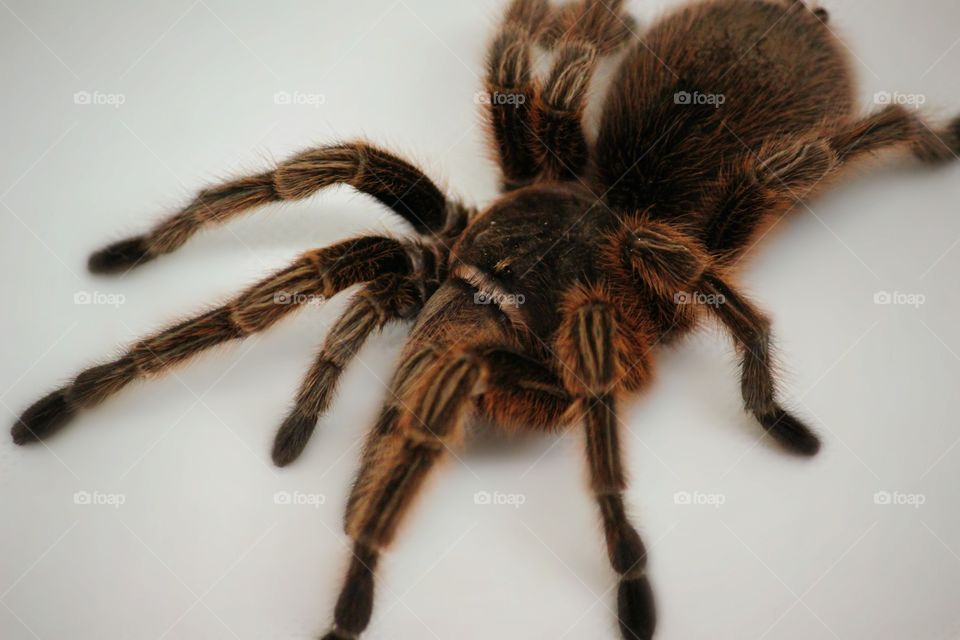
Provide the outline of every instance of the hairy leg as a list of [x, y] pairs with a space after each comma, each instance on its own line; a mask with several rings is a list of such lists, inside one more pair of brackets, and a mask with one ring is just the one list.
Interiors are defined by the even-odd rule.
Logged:
[[588, 93], [588, 87], [597, 65], [600, 55], [613, 52], [626, 42], [631, 32], [632, 21], [623, 11], [623, 0], [581, 0], [556, 10], [541, 39], [555, 50], [555, 62], [534, 105], [533, 120], [536, 124], [536, 134], [543, 177], [549, 180], [569, 180], [582, 176], [586, 171], [590, 155], [590, 148], [583, 129], [583, 120]]
[[960, 119], [954, 120], [946, 129], [933, 130], [916, 113], [899, 106], [890, 106], [865, 118], [836, 126], [828, 136], [820, 138], [775, 140], [763, 146], [757, 154], [747, 154], [739, 165], [722, 176], [717, 186], [720, 196], [703, 235], [703, 241], [708, 251], [723, 263], [734, 261], [747, 247], [764, 220], [774, 218], [790, 209], [828, 179], [833, 177], [847, 164], [870, 154], [897, 147], [908, 147], [918, 159], [931, 164], [938, 164], [955, 159], [960, 153]]
[[[960, 118], [945, 128], [935, 132], [916, 113], [899, 106], [891, 106], [864, 118], [837, 126], [828, 137], [809, 140], [776, 141], [764, 146], [757, 155], [746, 158], [742, 165], [721, 180], [722, 196], [704, 235], [704, 245], [720, 266], [735, 261], [747, 247], [764, 219], [787, 211], [825, 180], [840, 171], [844, 165], [870, 154], [897, 147], [907, 147], [919, 159], [932, 165], [955, 159], [960, 151]], [[791, 451], [805, 455], [815, 454], [819, 448], [819, 440], [807, 427], [777, 404], [771, 352], [770, 324], [766, 317], [715, 273], [706, 273], [701, 285], [722, 302], [712, 309], [734, 337], [742, 357], [742, 391], [746, 407], [779, 442]]]
[[346, 525], [347, 534], [354, 540], [354, 552], [344, 585], [334, 610], [334, 627], [324, 639], [355, 638], [367, 627], [372, 613], [374, 582], [373, 570], [382, 549], [390, 544], [401, 521], [430, 471], [451, 447], [459, 446], [463, 435], [463, 420], [486, 371], [480, 357], [468, 352], [451, 352], [426, 363], [433, 351], [427, 348], [426, 353], [413, 355], [423, 366], [416, 377], [410, 379], [409, 394], [402, 408], [386, 417], [390, 422], [375, 449], [363, 476], [358, 478], [350, 504]]
[[769, 320], [716, 274], [708, 273], [702, 280], [704, 292], [710, 294], [717, 303], [711, 308], [731, 333], [741, 356], [741, 389], [745, 408], [754, 415], [764, 429], [789, 451], [803, 455], [815, 455], [821, 446], [816, 435], [798, 419], [783, 409], [776, 400], [776, 383], [772, 355], [772, 341]]
[[[511, 349], [490, 349], [482, 353], [487, 365], [487, 374], [482, 391], [475, 397], [475, 406], [478, 413], [500, 426], [544, 430], [555, 429], [569, 422], [575, 414], [571, 398], [555, 375], [537, 362]], [[398, 418], [411, 385], [436, 358], [438, 354], [435, 348], [424, 348], [404, 359], [391, 382], [389, 396], [374, 428], [368, 433], [355, 483], [347, 502], [346, 521], [352, 520], [358, 498], [364, 493], [367, 481], [380, 454], [379, 449], [395, 431]]]
[[499, 30], [488, 48], [486, 87], [488, 94], [488, 113], [493, 141], [501, 168], [503, 189], [508, 190], [531, 184], [540, 171], [535, 151], [536, 143], [532, 118], [532, 110], [539, 88], [533, 77], [531, 52], [548, 11], [548, 0], [514, 0], [508, 8]]
[[543, 178], [549, 180], [571, 180], [583, 175], [589, 162], [590, 150], [582, 125], [589, 82], [596, 68], [598, 59], [596, 47], [588, 42], [563, 39], [557, 45], [556, 60], [543, 89], [535, 103], [534, 118], [537, 125], [536, 134]]
[[558, 335], [558, 353], [566, 368], [566, 387], [576, 398], [577, 406], [585, 415], [586, 448], [591, 487], [601, 516], [610, 564], [620, 577], [617, 600], [619, 624], [624, 640], [650, 640], [657, 624], [652, 590], [646, 574], [646, 550], [636, 530], [627, 518], [623, 501], [626, 479], [619, 442], [619, 424], [616, 417], [616, 391], [633, 365], [624, 328], [611, 303], [601, 295], [595, 295], [567, 310]]
[[757, 154], [744, 157], [742, 163], [720, 178], [718, 186], [719, 198], [702, 236], [706, 250], [720, 263], [733, 263], [748, 247], [765, 220], [773, 219], [796, 205], [837, 168], [840, 162], [836, 152], [826, 140], [785, 139], [772, 142], [763, 146]]
[[471, 288], [464, 283], [451, 282], [440, 288], [423, 309], [390, 386], [388, 399], [373, 430], [368, 435], [357, 477], [347, 503], [344, 529], [355, 545], [355, 554], [334, 613], [335, 626], [326, 639], [354, 637], [366, 628], [372, 611], [373, 573], [363, 567], [373, 567], [381, 550], [390, 543], [405, 511], [431, 468], [462, 440], [465, 416], [479, 410], [483, 412], [498, 400], [526, 405], [506, 411], [492, 408], [499, 415], [521, 420], [521, 412], [543, 422], [554, 417], [564, 420], [571, 403], [563, 390], [557, 388], [558, 379], [543, 365], [521, 354], [511, 335], [505, 330], [500, 314], [488, 305], [473, 304]]
[[345, 512], [345, 522], [352, 522], [359, 498], [366, 495], [366, 490], [369, 485], [369, 480], [378, 460], [382, 458], [382, 448], [396, 436], [397, 421], [404, 406], [405, 398], [409, 397], [413, 383], [421, 378], [426, 370], [437, 359], [438, 351], [434, 348], [427, 346], [415, 350], [402, 360], [391, 381], [388, 392], [388, 397], [374, 427], [367, 435], [362, 454], [360, 466], [349, 495]]
[[491, 349], [483, 353], [489, 369], [483, 392], [475, 399], [478, 412], [498, 426], [517, 429], [554, 430], [570, 422], [575, 415], [572, 405], [573, 400], [557, 376], [540, 363], [514, 350], [502, 349]]
[[602, 56], [614, 53], [627, 43], [636, 28], [635, 20], [624, 9], [625, 0], [579, 0], [576, 2], [568, 3], [554, 10], [541, 38], [541, 42], [549, 47], [555, 46], [559, 41], [575, 39], [591, 43]]
[[97, 273], [122, 272], [178, 248], [203, 227], [218, 225], [261, 205], [305, 198], [323, 188], [337, 184], [346, 184], [375, 198], [405, 219], [420, 233], [427, 234], [462, 228], [466, 221], [466, 212], [461, 204], [447, 199], [435, 184], [418, 168], [391, 153], [365, 143], [355, 143], [310, 149], [281, 162], [274, 170], [233, 180], [202, 190], [186, 207], [157, 225], [149, 233], [115, 243], [93, 254], [88, 262], [90, 270]]
[[[588, 85], [600, 55], [613, 52], [627, 41], [633, 22], [623, 11], [623, 0], [581, 0], [550, 12], [547, 0], [515, 0], [508, 9], [501, 26], [488, 51], [487, 90], [490, 98], [488, 108], [493, 140], [501, 166], [503, 187], [507, 191], [529, 184], [539, 178], [551, 180], [568, 180], [584, 175], [591, 152], [582, 127]], [[541, 83], [534, 78], [531, 51], [537, 41], [556, 51], [556, 59], [545, 81]]]
[[828, 138], [842, 163], [860, 156], [900, 145], [908, 145], [915, 156], [925, 162], [936, 164], [954, 160], [960, 153], [960, 117], [943, 129], [934, 129], [916, 112], [899, 105], [891, 105], [874, 114], [840, 128]]
[[331, 297], [348, 286], [370, 280], [384, 273], [406, 273], [410, 268], [410, 247], [390, 238], [378, 237], [362, 237], [326, 248], [307, 252], [287, 268], [255, 284], [223, 306], [193, 317], [136, 343], [117, 360], [82, 371], [72, 383], [46, 396], [26, 410], [12, 429], [13, 440], [19, 444], [41, 439], [65, 424], [80, 409], [98, 404], [136, 379], [158, 374], [214, 346], [264, 330], [314, 296]]
[[297, 458], [306, 446], [315, 428], [317, 420], [328, 408], [333, 397], [337, 383], [344, 368], [353, 358], [371, 333], [385, 325], [389, 320], [408, 318], [417, 313], [425, 300], [420, 282], [413, 278], [391, 274], [381, 277], [365, 286], [352, 300], [348, 308], [331, 330], [300, 388], [293, 408], [285, 419], [276, 436], [272, 456], [277, 466], [285, 466]]

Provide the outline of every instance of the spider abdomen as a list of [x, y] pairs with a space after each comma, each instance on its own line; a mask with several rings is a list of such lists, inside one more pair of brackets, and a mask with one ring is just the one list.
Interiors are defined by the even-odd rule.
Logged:
[[717, 178], [724, 170], [758, 151], [762, 144], [777, 136], [800, 135], [814, 130], [826, 121], [842, 119], [850, 114], [853, 105], [852, 84], [848, 62], [837, 40], [812, 11], [792, 9], [785, 4], [725, 0], [689, 5], [654, 25], [644, 38], [644, 45], [634, 47], [624, 62], [605, 102], [596, 152], [595, 166], [601, 190], [610, 190], [606, 197], [612, 208], [631, 209], [653, 207], [657, 218], [681, 221], [693, 227], [707, 225]]

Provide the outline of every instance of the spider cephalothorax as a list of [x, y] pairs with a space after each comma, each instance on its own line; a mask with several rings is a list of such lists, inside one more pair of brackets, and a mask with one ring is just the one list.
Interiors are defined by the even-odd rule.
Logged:
[[[618, 0], [584, 0], [556, 9], [543, 0], [513, 0], [488, 53], [487, 88], [492, 139], [505, 194], [479, 212], [448, 198], [422, 172], [404, 160], [365, 142], [310, 149], [265, 172], [203, 190], [188, 206], [144, 235], [117, 243], [93, 255], [89, 267], [97, 273], [124, 271], [180, 247], [198, 229], [214, 226], [257, 206], [305, 197], [333, 184], [346, 184], [377, 199], [412, 224], [417, 240], [365, 236], [313, 251], [225, 303], [136, 343], [115, 361], [91, 368], [27, 409], [12, 430], [19, 445], [48, 436], [79, 410], [96, 405], [134, 380], [163, 371], [212, 346], [265, 330], [304, 301], [363, 284], [326, 339], [274, 441], [273, 460], [283, 466], [298, 457], [330, 402], [340, 374], [369, 334], [390, 320], [416, 318], [379, 418], [369, 435], [347, 508], [346, 527], [355, 549], [327, 639], [356, 638], [371, 620], [375, 564], [420, 486], [440, 458], [463, 441], [468, 416], [481, 415], [505, 429], [546, 429], [583, 422], [591, 490], [601, 514], [610, 562], [619, 576], [619, 628], [626, 639], [652, 637], [655, 617], [643, 543], [625, 513], [622, 494], [626, 484], [616, 412], [619, 398], [642, 387], [652, 374], [654, 349], [713, 317], [732, 335], [740, 356], [743, 404], [775, 440], [794, 453], [809, 455], [819, 450], [818, 437], [777, 403], [772, 365], [770, 323], [733, 285], [734, 266], [769, 224], [853, 161], [885, 148], [903, 147], [925, 162], [948, 161], [960, 150], [960, 121], [933, 131], [913, 112], [895, 105], [858, 119], [853, 112], [852, 83], [845, 54], [825, 24], [826, 12], [789, 0], [714, 0], [690, 4], [639, 33]], [[584, 134], [583, 119], [589, 81], [600, 57], [626, 47], [627, 51], [605, 100], [596, 140]], [[553, 53], [545, 78], [533, 73], [537, 44]]]

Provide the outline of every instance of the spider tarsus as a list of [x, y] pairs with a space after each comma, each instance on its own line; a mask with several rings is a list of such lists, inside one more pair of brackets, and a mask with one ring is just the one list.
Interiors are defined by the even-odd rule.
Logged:
[[149, 253], [147, 238], [143, 236], [138, 236], [114, 243], [92, 254], [88, 261], [88, 268], [90, 272], [97, 274], [104, 274], [121, 273], [155, 257]]
[[36, 402], [25, 411], [11, 429], [11, 434], [14, 442], [18, 445], [23, 445], [29, 442], [42, 440], [66, 424], [75, 415], [75, 410], [68, 399], [67, 388], [61, 388], [49, 394]]
[[820, 448], [820, 441], [816, 434], [791, 414], [782, 409], [778, 408], [772, 413], [765, 416], [760, 416], [760, 421], [764, 428], [784, 447], [791, 452], [799, 455], [810, 456], [817, 454]]
[[618, 589], [618, 616], [620, 629], [624, 640], [649, 640], [653, 637], [656, 625], [656, 609], [652, 589], [645, 575], [635, 579], [624, 578], [620, 582]]
[[283, 467], [294, 461], [302, 452], [306, 446], [315, 428], [317, 420], [316, 416], [304, 415], [293, 411], [284, 421], [276, 435], [272, 452], [272, 458], [277, 467]]
[[379, 557], [379, 550], [359, 542], [354, 545], [353, 554], [343, 589], [337, 601], [334, 612], [335, 627], [328, 636], [336, 639], [357, 637], [367, 626], [372, 614], [374, 591], [374, 573]]

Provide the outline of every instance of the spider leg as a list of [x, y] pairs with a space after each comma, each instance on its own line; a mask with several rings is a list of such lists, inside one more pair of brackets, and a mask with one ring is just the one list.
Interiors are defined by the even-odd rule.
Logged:
[[279, 466], [285, 466], [297, 458], [306, 446], [315, 428], [318, 419], [328, 408], [343, 369], [353, 358], [371, 333], [391, 320], [409, 317], [418, 312], [424, 300], [424, 292], [419, 281], [414, 278], [388, 274], [370, 283], [354, 296], [348, 308], [331, 330], [299, 390], [294, 406], [277, 432], [272, 453], [273, 460]]
[[616, 415], [616, 388], [626, 376], [626, 370], [634, 364], [629, 362], [624, 330], [611, 305], [601, 298], [587, 301], [567, 312], [559, 333], [558, 348], [560, 357], [566, 366], [567, 387], [577, 398], [577, 406], [585, 415], [586, 449], [591, 487], [601, 515], [610, 563], [620, 577], [618, 592], [618, 616], [620, 629], [625, 640], [647, 640], [652, 637], [656, 626], [656, 615], [653, 594], [646, 572], [647, 553], [639, 535], [626, 516], [623, 500], [626, 478], [619, 442], [619, 425]]
[[371, 476], [382, 457], [383, 446], [392, 441], [398, 434], [396, 429], [399, 416], [403, 407], [402, 400], [409, 396], [411, 384], [422, 377], [424, 371], [435, 361], [438, 354], [435, 348], [427, 346], [414, 351], [402, 360], [390, 384], [389, 397], [382, 410], [373, 429], [368, 433], [363, 449], [360, 466], [347, 501], [345, 512], [345, 523], [353, 521], [357, 503], [366, 498]]
[[775, 219], [798, 203], [837, 168], [840, 162], [833, 147], [825, 140], [786, 139], [765, 144], [756, 155], [750, 154], [734, 169], [719, 178], [719, 199], [705, 227], [702, 237], [706, 250], [721, 264], [734, 262], [746, 250], [755, 234], [765, 220]]
[[500, 348], [484, 352], [489, 368], [484, 389], [475, 401], [479, 413], [500, 427], [517, 429], [554, 430], [570, 422], [574, 415], [572, 398], [556, 375], [542, 364], [516, 351]]
[[614, 51], [625, 43], [631, 32], [632, 20], [623, 12], [623, 0], [582, 0], [556, 10], [542, 40], [555, 49], [556, 58], [542, 90], [538, 92], [532, 117], [536, 125], [537, 148], [544, 178], [551, 180], [571, 180], [583, 175], [590, 159], [590, 146], [583, 130], [583, 121], [589, 83], [595, 71], [600, 55]]
[[[367, 627], [372, 611], [375, 565], [382, 549], [390, 544], [401, 519], [431, 468], [462, 441], [466, 416], [485, 406], [484, 398], [492, 393], [504, 400], [510, 388], [523, 389], [517, 397], [527, 400], [527, 413], [541, 422], [560, 416], [570, 407], [569, 399], [545, 366], [519, 353], [498, 311], [472, 302], [472, 289], [462, 283], [453, 282], [440, 288], [423, 310], [390, 386], [390, 395], [373, 430], [368, 434], [360, 467], [346, 506], [345, 531], [353, 541], [355, 551], [334, 611], [334, 628], [324, 639], [355, 638]], [[513, 417], [519, 421], [520, 408], [513, 410]], [[545, 397], [534, 401], [536, 392], [542, 391]], [[472, 337], [464, 345], [465, 331]]]
[[828, 140], [842, 162], [898, 145], [909, 145], [914, 155], [921, 160], [933, 164], [938, 164], [956, 159], [960, 150], [960, 118], [956, 119], [945, 128], [938, 130], [931, 128], [919, 114], [900, 105], [892, 105], [862, 119], [841, 127]]
[[13, 440], [18, 444], [42, 439], [69, 421], [78, 410], [96, 405], [137, 379], [160, 373], [211, 347], [264, 330], [309, 300], [319, 296], [327, 298], [356, 283], [368, 281], [386, 272], [404, 273], [410, 269], [409, 246], [386, 237], [361, 237], [322, 249], [306, 252], [288, 267], [253, 285], [221, 307], [200, 314], [135, 343], [117, 360], [82, 371], [72, 382], [38, 401], [25, 411], [12, 429]]
[[[481, 357], [471, 352], [452, 352], [434, 358], [428, 348], [429, 355], [414, 353], [422, 366], [417, 377], [410, 380], [409, 400], [395, 415], [395, 420], [379, 442], [365, 476], [358, 478], [346, 524], [347, 533], [354, 540], [354, 551], [342, 590], [334, 610], [334, 628], [324, 639], [354, 638], [367, 627], [372, 612], [375, 568], [381, 549], [389, 545], [402, 518], [431, 470], [449, 448], [459, 445], [463, 435], [463, 419], [470, 410], [471, 401], [482, 382], [486, 369]], [[433, 360], [428, 365], [424, 356]]]
[[438, 233], [445, 229], [460, 228], [466, 221], [465, 209], [459, 203], [447, 199], [436, 185], [419, 169], [395, 155], [366, 143], [354, 143], [309, 149], [282, 162], [273, 170], [232, 180], [200, 191], [186, 207], [158, 224], [146, 234], [120, 241], [94, 253], [89, 260], [89, 269], [96, 273], [122, 272], [178, 248], [202, 228], [219, 224], [261, 205], [305, 198], [326, 186], [346, 184], [375, 198], [405, 219], [421, 234]]
[[564, 38], [557, 45], [556, 60], [543, 89], [539, 94], [535, 103], [534, 115], [542, 175], [547, 180], [571, 180], [583, 175], [589, 161], [590, 149], [582, 125], [588, 86], [597, 64], [597, 49], [592, 43]]
[[893, 105], [867, 117], [837, 126], [826, 138], [774, 140], [763, 146], [757, 154], [748, 154], [737, 168], [720, 177], [718, 188], [721, 195], [707, 223], [703, 238], [706, 248], [720, 263], [729, 263], [740, 255], [764, 220], [774, 219], [794, 206], [836, 174], [847, 164], [863, 157], [889, 148], [908, 147], [918, 159], [930, 164], [938, 164], [957, 158], [960, 153], [960, 117], [941, 130], [931, 129], [919, 115], [899, 105]]
[[741, 390], [745, 408], [753, 414], [765, 430], [789, 451], [803, 455], [815, 455], [821, 446], [816, 435], [798, 419], [780, 407], [776, 400], [776, 384], [773, 367], [770, 324], [769, 320], [746, 299], [715, 273], [707, 273], [701, 281], [706, 293], [712, 294], [717, 302], [711, 308], [733, 336], [741, 356]]
[[[569, 422], [574, 414], [572, 400], [556, 376], [537, 362], [518, 352], [503, 348], [488, 349], [483, 355], [487, 365], [487, 376], [482, 390], [476, 397], [475, 404], [479, 413], [500, 426], [546, 430], [557, 428]], [[404, 360], [391, 383], [391, 399], [381, 412], [374, 428], [369, 432], [363, 450], [360, 467], [346, 506], [346, 521], [353, 521], [357, 503], [366, 493], [370, 478], [381, 455], [381, 447], [394, 435], [402, 405], [399, 400], [408, 393], [410, 381], [417, 379], [426, 366], [436, 359], [436, 350], [428, 348], [420, 350]]]
[[512, 0], [499, 29], [488, 49], [487, 60], [486, 89], [488, 93], [488, 114], [493, 141], [501, 168], [503, 188], [507, 190], [531, 184], [540, 170], [534, 150], [536, 143], [532, 121], [532, 108], [539, 88], [533, 77], [531, 51], [549, 9], [547, 0]]
[[636, 25], [636, 21], [624, 9], [625, 0], [578, 0], [555, 9], [541, 37], [541, 42], [548, 47], [555, 46], [560, 40], [573, 38], [592, 43], [602, 55], [612, 54], [626, 44]]
[[[633, 22], [623, 11], [623, 0], [585, 0], [551, 11], [546, 0], [514, 0], [508, 9], [501, 26], [488, 51], [487, 89], [489, 97], [488, 109], [494, 142], [501, 166], [503, 187], [506, 191], [529, 184], [542, 174], [545, 179], [569, 180], [581, 176], [586, 169], [590, 151], [582, 126], [588, 85], [600, 55], [614, 51], [626, 42]], [[533, 78], [532, 48], [538, 41], [556, 50], [556, 59], [544, 84]]]

